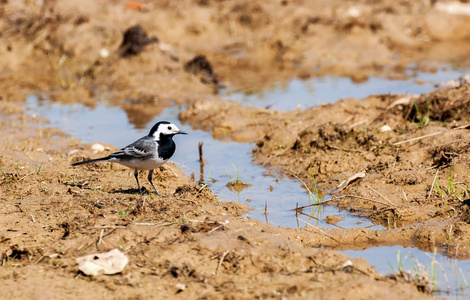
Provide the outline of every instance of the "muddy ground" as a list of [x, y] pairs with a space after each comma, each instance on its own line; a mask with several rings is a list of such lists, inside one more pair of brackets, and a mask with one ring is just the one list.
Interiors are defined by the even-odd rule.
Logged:
[[[370, 77], [405, 78], [412, 62], [416, 71], [434, 71], [429, 62], [469, 66], [470, 17], [445, 10], [449, 1], [262, 1], [166, 1], [152, 2], [102, 1], [7, 1], [0, 2], [0, 128], [0, 202], [0, 244], [3, 296], [10, 298], [231, 298], [307, 298], [330, 299], [427, 298], [429, 283], [424, 277], [413, 281], [406, 273], [385, 277], [379, 274], [362, 259], [349, 259], [334, 249], [359, 249], [383, 245], [412, 246], [463, 258], [470, 257], [468, 194], [468, 137], [470, 84], [464, 84], [412, 98], [401, 95], [373, 95], [365, 99], [344, 99], [332, 105], [288, 112], [246, 107], [222, 99], [217, 92], [224, 87], [263, 89], [275, 80], [328, 75], [348, 76], [358, 83]], [[365, 229], [333, 230], [275, 228], [256, 221], [240, 218], [249, 207], [217, 200], [210, 190], [193, 182], [172, 164], [157, 170], [155, 182], [163, 195], [162, 199], [149, 192], [139, 196], [131, 171], [121, 166], [100, 163], [73, 169], [69, 164], [84, 158], [97, 157], [118, 149], [110, 144], [100, 154], [57, 129], [43, 129], [44, 121], [25, 114], [24, 101], [28, 93], [40, 93], [60, 102], [80, 102], [92, 107], [101, 99], [124, 109], [135, 126], [143, 128], [166, 107], [182, 103], [189, 108], [180, 115], [181, 121], [212, 132], [214, 138], [257, 143], [253, 153], [256, 162], [312, 184], [312, 173], [323, 193], [334, 193], [336, 200], [329, 202], [390, 228], [379, 232]], [[114, 249], [125, 251], [131, 260], [124, 272], [113, 276], [89, 277], [78, 271], [75, 259], [82, 255]], [[340, 182], [360, 173], [360, 178], [339, 191]]]

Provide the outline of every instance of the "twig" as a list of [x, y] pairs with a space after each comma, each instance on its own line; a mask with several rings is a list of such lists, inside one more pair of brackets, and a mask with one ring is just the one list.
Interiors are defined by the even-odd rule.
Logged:
[[113, 225], [96, 225], [93, 227], [98, 228], [127, 228], [127, 226]]
[[382, 194], [371, 187], [369, 186], [367, 186], [369, 189], [375, 192], [386, 200], [393, 206], [395, 207], [396, 205], [383, 195]]
[[355, 127], [369, 122], [367, 119], [365, 119], [360, 121], [359, 121], [353, 124], [349, 125], [350, 130], [351, 129]]
[[298, 203], [296, 203], [296, 207], [295, 212], [296, 212], [295, 216], [296, 216], [297, 227], [301, 227], [299, 226], [298, 215], [298, 211], [299, 213], [298, 207]]
[[[313, 219], [317, 221], [321, 221], [320, 219], [312, 215], [307, 214], [301, 211], [302, 210], [297, 210], [296, 213], [309, 217], [311, 219]], [[310, 220], [309, 221], [310, 223]]]
[[[443, 132], [438, 132], [422, 136], [399, 142], [392, 144], [395, 145], [399, 145], [405, 143], [411, 142], [412, 141], [419, 140], [428, 137], [437, 135], [442, 134], [449, 132], [449, 131], [441, 131]], [[464, 129], [468, 129], [470, 126], [470, 124], [466, 124], [468, 125], [465, 125], [453, 128], [450, 131], [452, 131]]]
[[414, 138], [399, 142], [393, 144], [394, 146], [414, 141], [423, 139], [429, 137], [445, 133], [448, 131], [444, 131], [440, 132], [432, 133], [430, 134]]
[[37, 172], [35, 171], [34, 171], [30, 173], [26, 175], [25, 175], [19, 179], [18, 180], [18, 181], [22, 181], [24, 179], [34, 174], [35, 173]]
[[428, 198], [430, 197], [434, 187], [435, 181], [437, 177], [439, 169], [436, 169], [436, 173], [433, 179], [431, 186], [431, 188], [426, 198], [426, 199], [430, 199]]
[[410, 202], [409, 201], [405, 192], [403, 188], [402, 191], [406, 202]]
[[165, 223], [132, 223], [132, 225], [141, 226], [165, 226], [173, 224], [174, 223], [167, 222]]
[[189, 219], [187, 220], [191, 222], [201, 223], [205, 223], [214, 224], [219, 222], [213, 221], [201, 220]]
[[25, 213], [19, 204], [14, 205], [21, 211], [19, 212]]
[[100, 235], [98, 242], [98, 247], [102, 242], [102, 238], [104, 233], [104, 229], [102, 229]]
[[350, 197], [366, 200], [373, 202], [374, 202], [387, 206], [391, 206], [390, 204], [386, 203], [373, 199], [360, 196], [352, 195], [344, 195], [344, 197]]
[[37, 260], [32, 264], [35, 265], [42, 261], [46, 256], [42, 255], [44, 256], [42, 256]]
[[208, 230], [208, 234], [210, 234], [215, 231], [216, 231], [224, 226], [223, 224], [214, 228], [209, 231]]
[[219, 261], [218, 265], [216, 269], [215, 274], [217, 276], [218, 271], [222, 264], [224, 259], [225, 259], [226, 255], [230, 252], [228, 250], [224, 252], [220, 260]]
[[[303, 215], [309, 217], [310, 219], [314, 219], [318, 221], [322, 221], [320, 219], [302, 212], [302, 211], [297, 212], [301, 215]], [[344, 227], [342, 227], [336, 224], [328, 224], [334, 226], [340, 229], [344, 229]], [[309, 222], [305, 222], [304, 220], [305, 223], [310, 225], [312, 226], [314, 226], [309, 223], [310, 221], [309, 219]]]
[[199, 157], [200, 169], [200, 177], [199, 182], [202, 183], [204, 182], [204, 171], [205, 161], [203, 157], [203, 152], [202, 148], [203, 146], [203, 142], [200, 141], [198, 144]]
[[307, 205], [299, 207], [296, 207], [295, 210], [301, 210], [308, 207], [324, 204], [331, 201], [336, 200], [338, 199], [336, 198], [333, 198], [319, 202], [314, 203]]
[[204, 185], [198, 190], [198, 193], [202, 192], [202, 190], [203, 190], [208, 186], [207, 182], [206, 184], [202, 184]]
[[308, 225], [312, 226], [308, 228], [312, 228], [318, 231], [328, 237], [335, 241], [335, 242], [340, 243], [340, 242], [331, 236], [320, 229], [314, 226], [313, 226], [301, 219], [299, 220], [307, 224]]
[[205, 165], [205, 161], [203, 157], [203, 153], [202, 149], [203, 145], [203, 142], [199, 141], [198, 143], [199, 159], [200, 164], [203, 166]]

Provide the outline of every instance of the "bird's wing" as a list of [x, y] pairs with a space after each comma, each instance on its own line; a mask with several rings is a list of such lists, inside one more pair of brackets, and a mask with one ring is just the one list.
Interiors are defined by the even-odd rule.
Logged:
[[112, 157], [123, 159], [142, 158], [153, 156], [156, 152], [156, 144], [153, 138], [145, 137], [140, 139], [129, 145], [110, 155]]

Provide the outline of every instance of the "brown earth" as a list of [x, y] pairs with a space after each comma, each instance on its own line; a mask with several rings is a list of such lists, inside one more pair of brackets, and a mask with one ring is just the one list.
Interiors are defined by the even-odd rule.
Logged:
[[[373, 299], [384, 298], [428, 298], [425, 278], [412, 280], [404, 273], [389, 277], [381, 276], [361, 258], [346, 265], [348, 258], [333, 249], [359, 249], [383, 245], [412, 246], [431, 251], [435, 248], [463, 259], [470, 256], [468, 197], [468, 130], [458, 127], [469, 123], [468, 107], [470, 84], [440, 90], [408, 101], [396, 102], [401, 96], [374, 95], [362, 100], [348, 99], [303, 111], [279, 112], [248, 107], [221, 100], [217, 93], [222, 86], [262, 89], [279, 80], [332, 74], [349, 77], [358, 82], [373, 76], [404, 78], [409, 63], [416, 63], [415, 70], [433, 71], [428, 62], [468, 66], [470, 27], [469, 17], [442, 12], [440, 0], [435, 6], [423, 1], [262, 1], [172, 1], [145, 2], [69, 0], [60, 1], [0, 1], [0, 125], [2, 132], [0, 139], [1, 262], [0, 275], [5, 286], [2, 294], [9, 298], [263, 298]], [[103, 163], [73, 169], [69, 164], [85, 157], [96, 157], [117, 149], [113, 146], [99, 154], [57, 129], [43, 129], [42, 121], [25, 114], [22, 105], [27, 94], [41, 92], [59, 102], [80, 102], [92, 107], [101, 99], [124, 109], [133, 123], [142, 128], [168, 105], [189, 104], [180, 120], [212, 132], [214, 138], [258, 142], [253, 154], [259, 163], [312, 183], [311, 171], [324, 192], [335, 192], [340, 182], [364, 170], [365, 176], [338, 193], [334, 204], [368, 218], [391, 229], [385, 231], [355, 230], [282, 229], [239, 218], [248, 208], [235, 203], [219, 202], [209, 189], [198, 186], [171, 164], [157, 171], [155, 182], [164, 197], [158, 198], [153, 193], [137, 194], [131, 170]], [[129, 255], [131, 261], [121, 275], [90, 277], [79, 272], [75, 260], [78, 256], [105, 251], [117, 247]], [[431, 136], [400, 144], [395, 143], [427, 135]], [[388, 124], [390, 131], [379, 129]]]

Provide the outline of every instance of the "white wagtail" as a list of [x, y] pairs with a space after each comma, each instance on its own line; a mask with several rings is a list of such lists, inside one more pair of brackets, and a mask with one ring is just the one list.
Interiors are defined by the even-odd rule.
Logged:
[[179, 129], [177, 126], [167, 121], [160, 121], [153, 126], [148, 135], [141, 138], [129, 145], [106, 157], [74, 163], [73, 162], [72, 166], [103, 161], [115, 162], [134, 169], [134, 175], [136, 179], [139, 191], [140, 193], [141, 190], [138, 178], [138, 170], [149, 170], [148, 176], [148, 180], [159, 197], [160, 195], [153, 183], [152, 180], [154, 169], [159, 167], [166, 163], [170, 157], [174, 154], [176, 147], [175, 143], [172, 138], [177, 134], [187, 134]]

